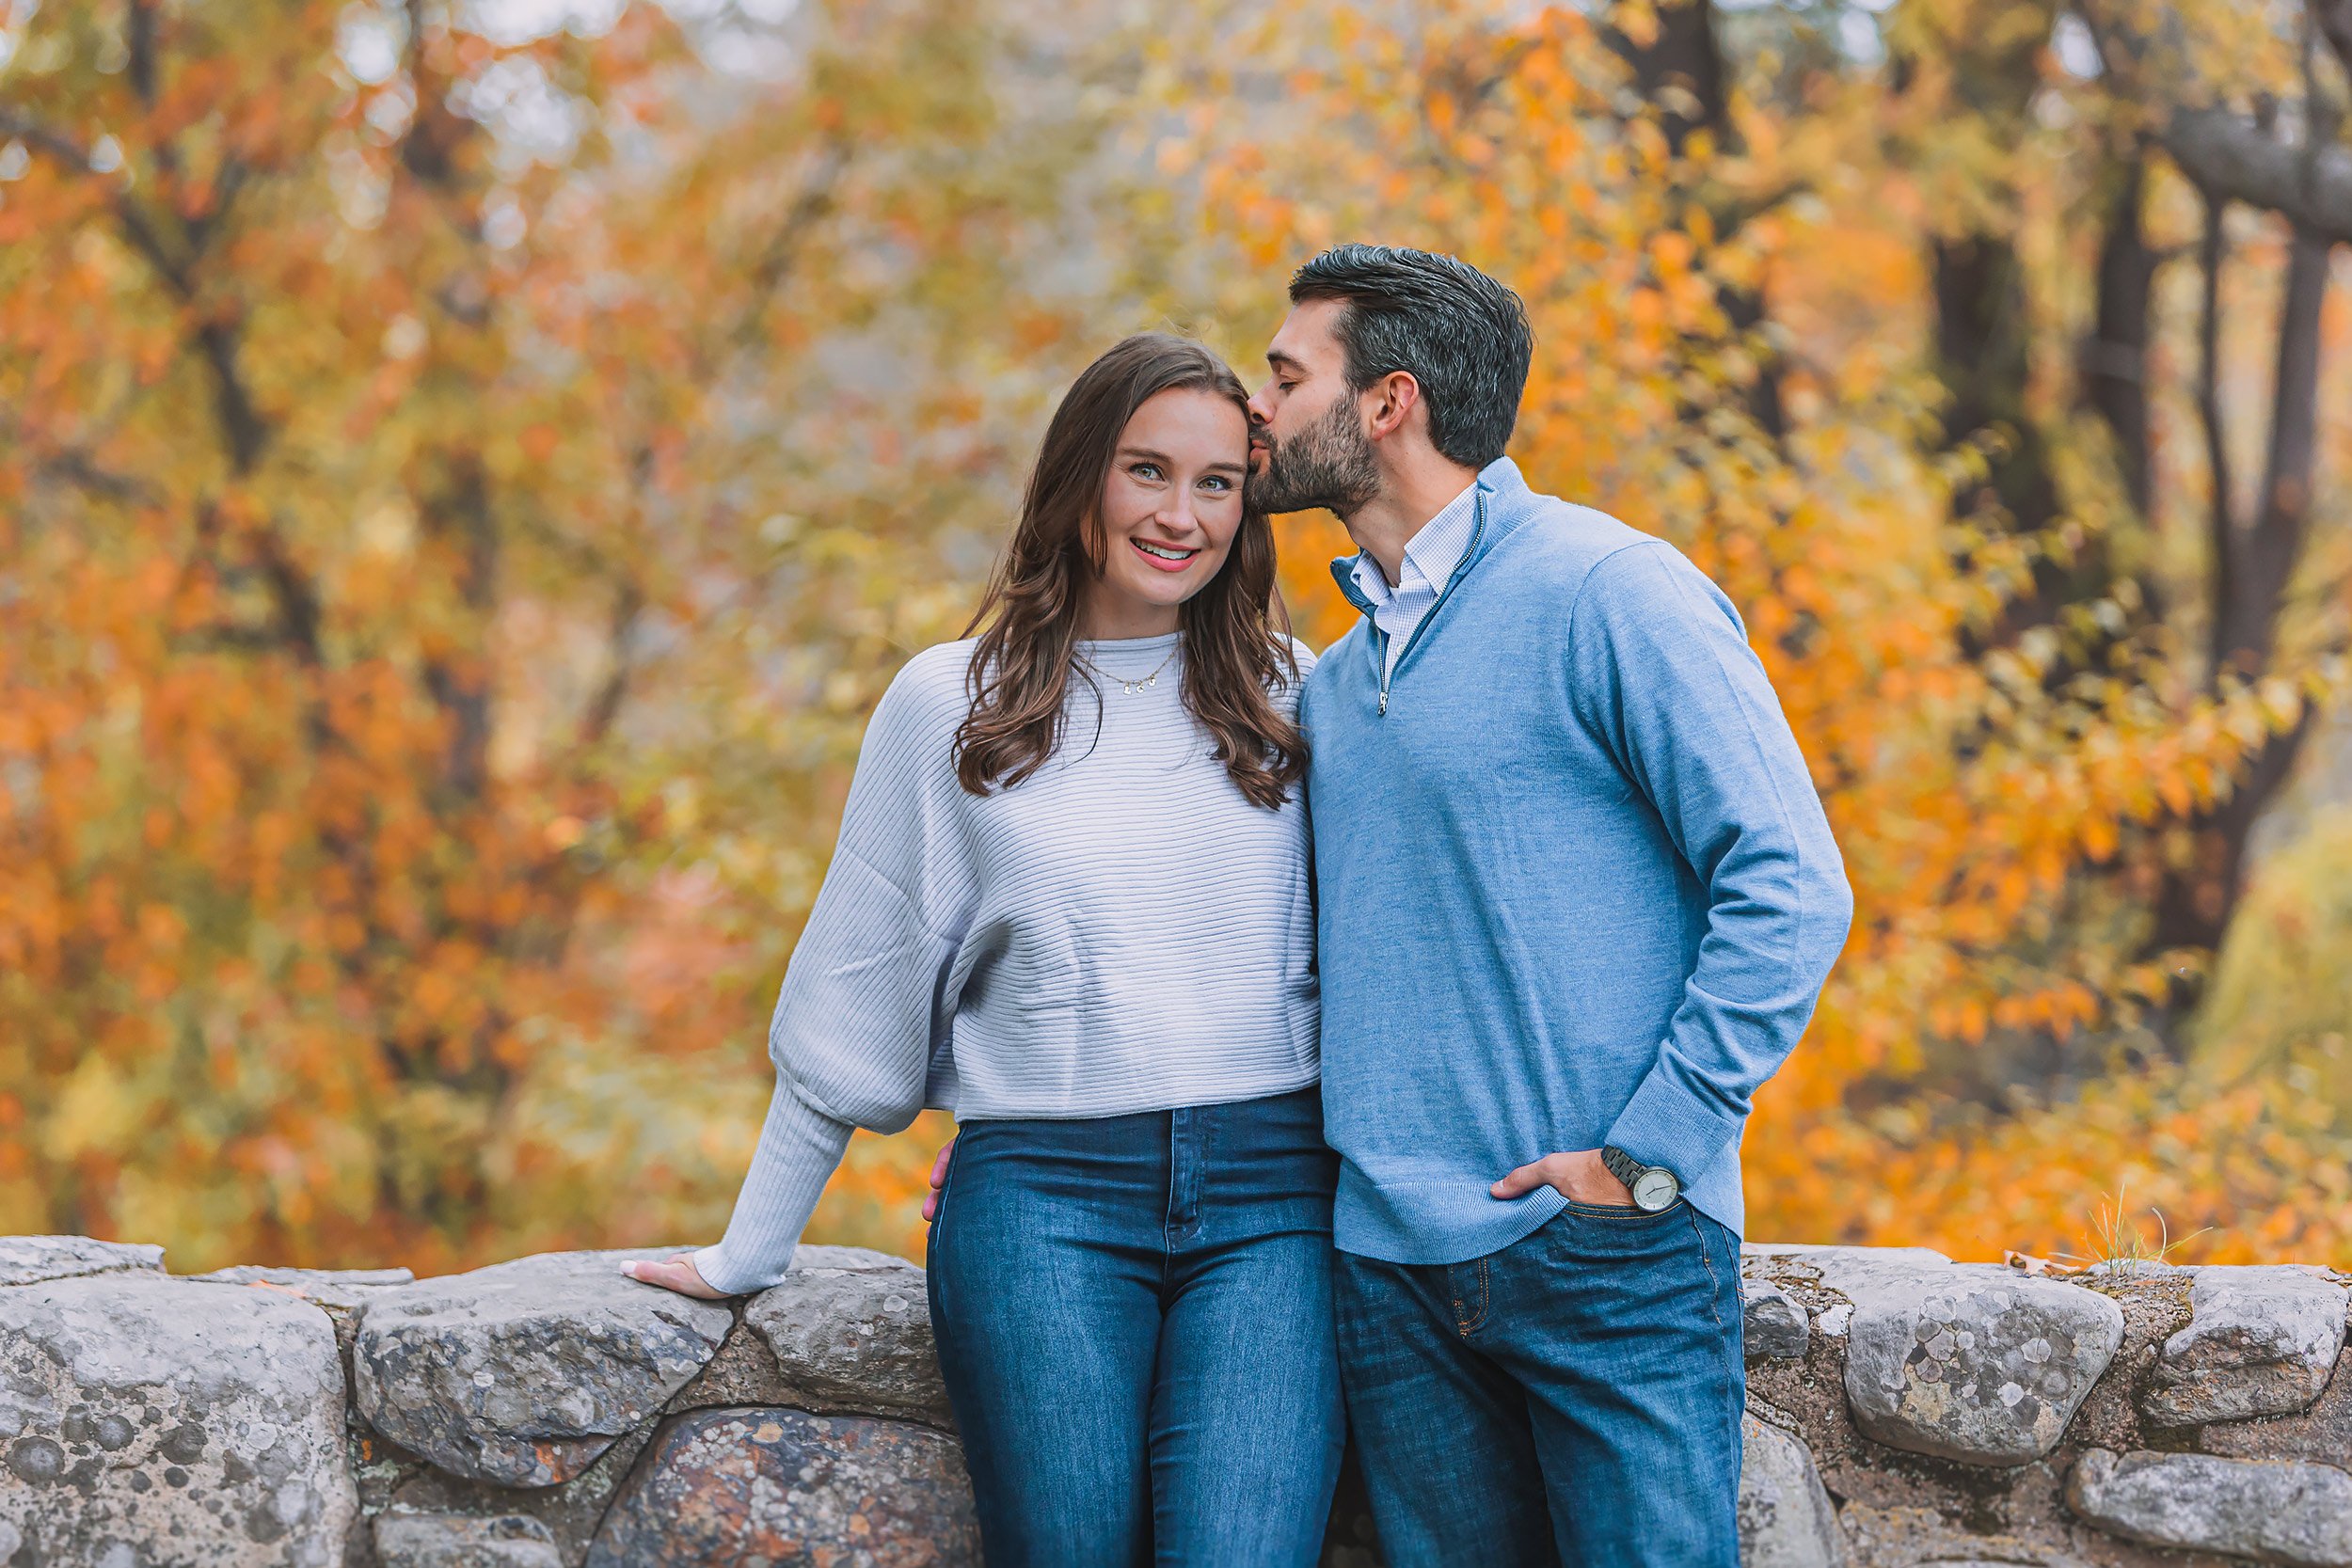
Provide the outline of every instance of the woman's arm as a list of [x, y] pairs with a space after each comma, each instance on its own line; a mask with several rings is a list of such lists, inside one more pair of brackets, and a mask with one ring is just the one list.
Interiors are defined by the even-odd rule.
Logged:
[[945, 661], [936, 648], [912, 661], [886, 692], [866, 731], [834, 855], [781, 989], [769, 1035], [778, 1078], [755, 1157], [723, 1239], [717, 1245], [659, 1262], [624, 1264], [629, 1276], [695, 1295], [744, 1293], [777, 1283], [788, 1269], [802, 1230], [857, 1125], [896, 1132], [922, 1109], [928, 1065], [954, 1002], [944, 984], [975, 894], [968, 854], [947, 820], [957, 802], [949, 748], [961, 696], [961, 660]]
[[748, 1292], [781, 1279], [788, 1270], [801, 1232], [848, 1144], [853, 1129], [798, 1100], [787, 1082], [778, 1080], [754, 1158], [722, 1243], [656, 1263], [631, 1260], [622, 1266], [629, 1276], [706, 1299]]
[[849, 1143], [853, 1128], [798, 1099], [788, 1082], [778, 1080], [753, 1161], [722, 1242], [690, 1255], [697, 1278], [715, 1294], [747, 1293], [781, 1280], [790, 1265], [800, 1235]]

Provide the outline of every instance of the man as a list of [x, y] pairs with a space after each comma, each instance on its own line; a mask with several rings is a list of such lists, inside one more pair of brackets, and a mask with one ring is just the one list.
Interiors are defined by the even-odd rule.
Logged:
[[1304, 692], [1318, 891], [1326, 1132], [1343, 1161], [1336, 1217], [1340, 1345], [1349, 1410], [1379, 1532], [1391, 1564], [1733, 1567], [1743, 1379], [1737, 1239], [1743, 1221], [1739, 1144], [1752, 1095], [1796, 1043], [1850, 924], [1851, 895], [1806, 767], [1732, 605], [1672, 546], [1598, 513], [1533, 492], [1504, 452], [1529, 367], [1533, 339], [1518, 297], [1458, 260], [1352, 244], [1301, 267], [1252, 412], [1261, 503], [1277, 512], [1328, 507], [1360, 548], [1333, 573], [1365, 618], [1322, 657]]

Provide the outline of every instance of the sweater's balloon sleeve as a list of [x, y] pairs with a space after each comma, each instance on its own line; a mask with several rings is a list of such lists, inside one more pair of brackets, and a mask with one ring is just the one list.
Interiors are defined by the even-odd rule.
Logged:
[[702, 1277], [715, 1288], [734, 1294], [771, 1286], [788, 1270], [800, 1234], [856, 1127], [895, 1133], [921, 1111], [933, 1053], [945, 1046], [954, 1007], [946, 982], [975, 898], [968, 848], [954, 818], [956, 786], [949, 750], [961, 714], [961, 665], [950, 650], [934, 649], [912, 661], [886, 692], [866, 731], [833, 861], [783, 981], [769, 1034], [777, 1082], [754, 1161], [722, 1242], [694, 1255]]

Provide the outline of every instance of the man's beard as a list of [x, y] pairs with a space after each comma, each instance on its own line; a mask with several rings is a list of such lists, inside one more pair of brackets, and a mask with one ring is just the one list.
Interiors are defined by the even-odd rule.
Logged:
[[1270, 515], [1327, 507], [1343, 519], [1378, 495], [1380, 477], [1374, 453], [1359, 424], [1355, 399], [1343, 397], [1318, 421], [1286, 441], [1268, 440], [1265, 468], [1252, 485], [1251, 502]]

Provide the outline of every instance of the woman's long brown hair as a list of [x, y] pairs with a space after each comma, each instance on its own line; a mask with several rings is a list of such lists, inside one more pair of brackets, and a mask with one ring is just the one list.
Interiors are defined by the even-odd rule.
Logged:
[[[1152, 396], [1175, 388], [1200, 390], [1228, 398], [1247, 415], [1247, 393], [1231, 369], [1203, 347], [1170, 335], [1143, 333], [1114, 345], [1079, 376], [1049, 422], [1014, 534], [966, 635], [980, 630], [966, 677], [972, 704], [955, 739], [959, 783], [976, 796], [1020, 784], [1044, 765], [1063, 740], [1066, 687], [1074, 670], [1087, 589], [1100, 577], [1108, 555], [1100, 506], [1120, 438], [1134, 413]], [[1183, 701], [1216, 744], [1215, 753], [1249, 800], [1276, 810], [1305, 770], [1306, 745], [1296, 726], [1278, 711], [1270, 694], [1278, 679], [1297, 679], [1287, 618], [1275, 589], [1275, 549], [1270, 521], [1245, 496], [1243, 515], [1224, 566], [1179, 611], [1184, 658]]]

